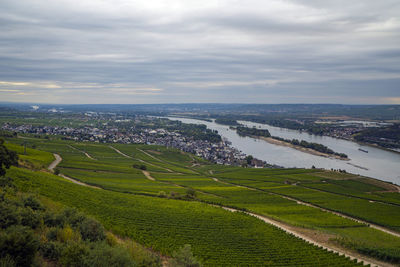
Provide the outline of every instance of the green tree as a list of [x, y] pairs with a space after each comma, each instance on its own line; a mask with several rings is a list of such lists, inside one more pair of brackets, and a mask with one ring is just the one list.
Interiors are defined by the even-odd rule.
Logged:
[[246, 157], [246, 161], [248, 165], [250, 165], [253, 159], [253, 157], [254, 156], [250, 155]]
[[18, 156], [16, 152], [9, 150], [5, 147], [3, 139], [0, 139], [0, 176], [4, 176], [6, 173], [6, 169], [8, 169], [12, 166], [17, 166], [18, 164]]

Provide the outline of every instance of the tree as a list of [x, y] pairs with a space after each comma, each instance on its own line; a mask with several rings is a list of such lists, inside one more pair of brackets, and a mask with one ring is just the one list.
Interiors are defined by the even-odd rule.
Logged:
[[253, 157], [254, 156], [250, 155], [246, 157], [246, 161], [248, 165], [250, 165], [253, 159]]
[[4, 140], [2, 139], [0, 139], [0, 176], [4, 176], [6, 173], [6, 169], [8, 169], [12, 166], [17, 166], [18, 164], [18, 156], [16, 152], [7, 149], [4, 144]]

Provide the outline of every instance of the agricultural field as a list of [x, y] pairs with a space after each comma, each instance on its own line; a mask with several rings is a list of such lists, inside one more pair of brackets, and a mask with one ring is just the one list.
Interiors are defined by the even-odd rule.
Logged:
[[[21, 188], [69, 206], [76, 207], [99, 220], [108, 229], [119, 235], [129, 237], [146, 246], [167, 255], [187, 243], [192, 245], [193, 250], [205, 265], [255, 265], [259, 264], [279, 266], [307, 265], [314, 260], [322, 266], [332, 260], [332, 265], [344, 265], [353, 263], [324, 251], [317, 261], [313, 255], [320, 255], [320, 250], [292, 236], [288, 239], [287, 234], [276, 228], [244, 213], [233, 213], [212, 205], [229, 207], [258, 214], [274, 220], [300, 232], [306, 232], [313, 236], [324, 236], [324, 243], [393, 263], [400, 263], [400, 238], [357, 222], [314, 207], [307, 206], [287, 198], [293, 198], [379, 224], [399, 232], [398, 206], [394, 205], [399, 194], [390, 192], [378, 183], [372, 183], [358, 176], [352, 177], [345, 173], [342, 180], [336, 172], [329, 180], [330, 173], [307, 169], [250, 169], [216, 165], [177, 150], [158, 146], [88, 143], [28, 137], [30, 139], [10, 138], [6, 140], [8, 147], [17, 151], [25, 162], [33, 161], [37, 168], [47, 166], [54, 159], [51, 153], [58, 153], [63, 159], [57, 167], [58, 172], [75, 180], [102, 188], [96, 189], [74, 184], [60, 177], [42, 172], [34, 172], [24, 169], [14, 168], [9, 172]], [[301, 244], [305, 251], [297, 252], [302, 256], [291, 262], [294, 252], [289, 252], [294, 248], [285, 243]], [[373, 202], [369, 199], [359, 198], [363, 195], [379, 197], [388, 203]], [[23, 155], [22, 145], [27, 142], [27, 154]], [[278, 252], [279, 242], [288, 253]], [[341, 263], [333, 264], [333, 260], [338, 258]]]
[[9, 173], [21, 189], [27, 191], [35, 191], [40, 195], [70, 206], [76, 207], [82, 211], [95, 217], [107, 228], [116, 234], [129, 237], [144, 245], [167, 255], [185, 244], [191, 244], [194, 252], [205, 265], [215, 266], [228, 265], [253, 265], [294, 266], [303, 265], [326, 266], [338, 265], [345, 266], [357, 266], [354, 262], [316, 247], [290, 235], [251, 216], [239, 213], [235, 213], [201, 203], [132, 195], [104, 190], [97, 190], [73, 184], [54, 175], [13, 168]]

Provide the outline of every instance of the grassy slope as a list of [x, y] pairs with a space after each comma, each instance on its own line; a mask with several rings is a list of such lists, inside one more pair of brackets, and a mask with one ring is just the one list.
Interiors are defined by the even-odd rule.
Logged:
[[[381, 188], [364, 183], [361, 179], [344, 174], [342, 178], [353, 178], [357, 180], [330, 180], [325, 177], [340, 179], [341, 174], [333, 173], [321, 173], [316, 170], [282, 169], [247, 169], [205, 164], [204, 160], [199, 162], [203, 165], [192, 167], [193, 158], [179, 152], [156, 146], [112, 145], [128, 155], [132, 155], [134, 159], [125, 158], [111, 149], [107, 145], [91, 144], [75, 144], [71, 142], [38, 140], [29, 140], [41, 149], [61, 154], [64, 159], [60, 168], [62, 172], [80, 180], [90, 183], [99, 185], [104, 188], [122, 192], [143, 193], [157, 195], [159, 191], [184, 193], [185, 189], [172, 185], [176, 184], [196, 189], [199, 199], [247, 209], [293, 225], [314, 229], [338, 236], [339, 239], [345, 240], [347, 245], [351, 244], [352, 248], [367, 247], [372, 249], [383, 248], [393, 251], [389, 254], [399, 255], [400, 251], [400, 239], [363, 226], [357, 223], [316, 209], [304, 206], [278, 196], [271, 195], [266, 192], [259, 192], [213, 181], [209, 175], [217, 177], [221, 180], [258, 188], [265, 190], [282, 191], [288, 192], [293, 186], [285, 184], [285, 182], [298, 183], [305, 186], [319, 184], [339, 185], [344, 188], [343, 192], [355, 195], [361, 193], [365, 194], [378, 195], [386, 201], [396, 199], [399, 193], [380, 193]], [[153, 164], [151, 175], [157, 179], [171, 184], [146, 180], [138, 170], [132, 168], [132, 163], [140, 159]], [[90, 153], [96, 160], [89, 159], [82, 152], [70, 148], [68, 144]], [[324, 193], [321, 198], [336, 199], [341, 196], [330, 193]], [[367, 213], [370, 208], [375, 209], [371, 202], [361, 202], [367, 209], [363, 212]], [[312, 201], [320, 201], [321, 192], [316, 191], [313, 195]], [[345, 198], [344, 205], [353, 203], [354, 198]], [[142, 153], [139, 149], [148, 152], [152, 157]], [[174, 152], [178, 160], [174, 161]], [[201, 194], [206, 191], [211, 194]], [[311, 189], [303, 189], [304, 192]], [[167, 171], [165, 167], [173, 172]], [[18, 142], [22, 140], [12, 140]]]

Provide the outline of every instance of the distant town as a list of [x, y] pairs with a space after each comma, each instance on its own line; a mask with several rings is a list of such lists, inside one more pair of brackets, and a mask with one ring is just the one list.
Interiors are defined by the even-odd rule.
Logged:
[[[96, 117], [103, 121], [107, 118], [108, 122], [103, 122], [95, 126], [88, 126], [88, 125], [76, 127], [43, 125], [4, 123], [1, 128], [4, 131], [10, 132], [14, 134], [29, 134], [44, 138], [49, 138], [49, 136], [57, 136], [64, 140], [73, 140], [79, 142], [115, 143], [130, 144], [141, 144], [158, 145], [176, 148], [188, 152], [217, 164], [236, 166], [243, 166], [259, 168], [268, 167], [281, 167], [276, 165], [271, 165], [266, 162], [245, 154], [233, 147], [229, 141], [220, 137], [218, 138], [199, 138], [192, 134], [187, 134], [178, 127], [171, 129], [171, 125], [167, 124], [169, 129], [162, 128], [160, 124], [160, 119], [154, 117], [138, 116], [132, 119], [111, 118], [106, 115], [100, 115], [96, 113], [87, 113], [83, 116], [90, 118]], [[164, 118], [162, 122], [167, 121]], [[195, 131], [201, 131], [201, 128]]]

